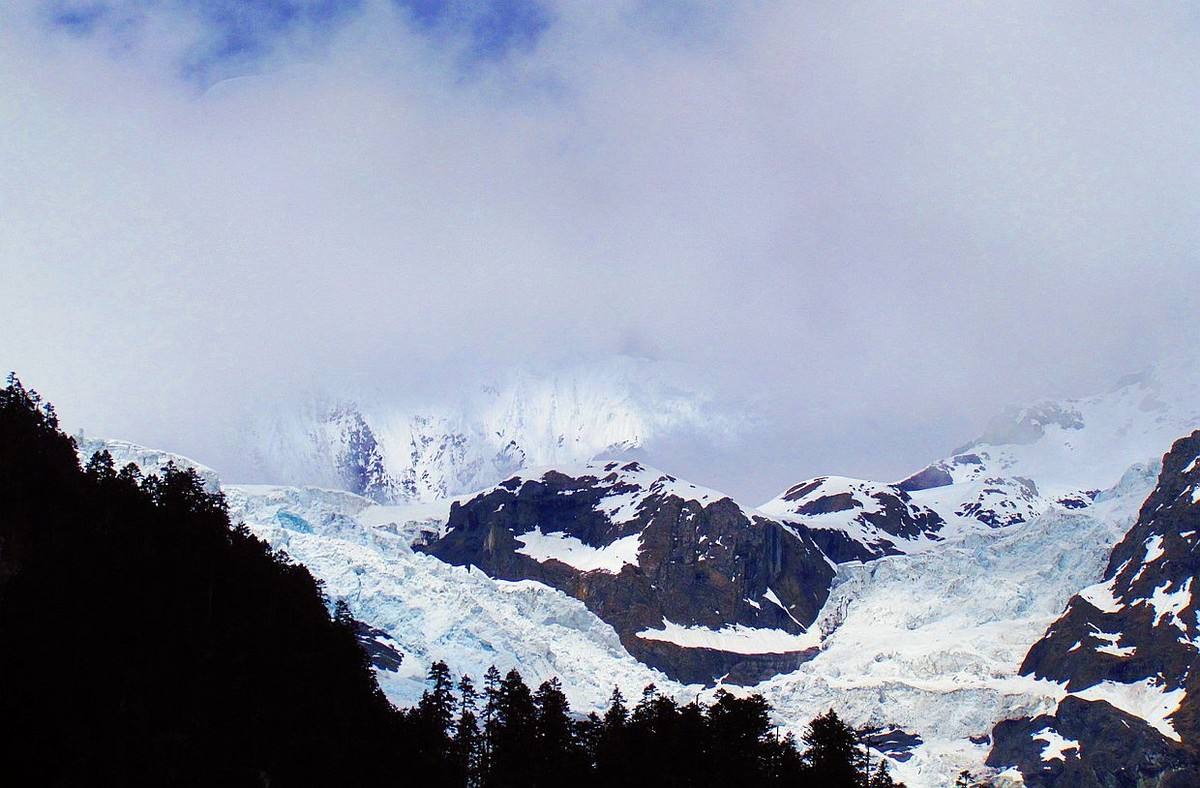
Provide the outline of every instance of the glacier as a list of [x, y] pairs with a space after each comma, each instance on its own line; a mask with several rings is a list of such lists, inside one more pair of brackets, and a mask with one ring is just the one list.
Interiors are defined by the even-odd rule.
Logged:
[[[937, 512], [947, 524], [933, 539], [924, 534], [892, 555], [838, 564], [829, 598], [811, 629], [820, 651], [799, 669], [732, 692], [761, 692], [770, 700], [780, 729], [801, 732], [808, 720], [831, 706], [852, 725], [901, 730], [920, 739], [895, 757], [894, 774], [912, 787], [943, 785], [964, 769], [984, 774], [991, 727], [997, 720], [1051, 711], [1066, 694], [1063, 684], [1018, 675], [1021, 660], [1074, 594], [1101, 581], [1108, 552], [1130, 527], [1158, 472], [1157, 460], [1176, 437], [1200, 425], [1200, 393], [1179, 379], [1142, 376], [1099, 396], [1014, 410], [983, 437], [907, 479], [884, 486], [907, 491], [915, 505]], [[405, 657], [399, 670], [377, 670], [382, 688], [395, 703], [408, 706], [418, 700], [429, 661], [444, 659], [454, 672], [479, 676], [490, 666], [518, 668], [533, 684], [557, 675], [577, 711], [600, 709], [615, 685], [629, 696], [650, 682], [681, 700], [708, 697], [716, 689], [682, 685], [633, 659], [622, 647], [614, 630], [570, 596], [532, 581], [494, 581], [476, 568], [451, 566], [411, 548], [442, 533], [456, 494], [487, 476], [467, 474], [423, 489], [416, 496], [380, 500], [329, 486], [222, 485], [233, 519], [243, 521], [258, 535], [310, 569], [333, 600], [345, 600], [357, 618], [388, 633]], [[125, 459], [156, 469], [173, 455], [90, 438], [80, 451], [113, 445]], [[860, 484], [840, 481], [847, 490], [879, 491], [880, 483]], [[1018, 779], [1011, 771], [995, 777], [1002, 784]], [[548, 455], [551, 466], [566, 455]]]

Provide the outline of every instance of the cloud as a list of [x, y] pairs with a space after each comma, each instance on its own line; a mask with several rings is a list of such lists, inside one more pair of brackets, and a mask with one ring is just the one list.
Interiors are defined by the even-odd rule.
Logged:
[[409, 7], [366, 2], [319, 26], [251, 24], [260, 41], [235, 61], [239, 76], [198, 90], [185, 65], [222, 33], [209, 17], [156, 5], [124, 40], [102, 24], [70, 33], [46, 24], [45, 6], [17, 3], [0, 13], [0, 217], [0, 359], [56, 400], [72, 424], [190, 452], [218, 467], [238, 465], [220, 437], [235, 413], [315, 388], [369, 386], [430, 399], [514, 363], [560, 364], [632, 351], [687, 365], [728, 407], [755, 412], [763, 428], [717, 453], [681, 436], [672, 471], [755, 499], [819, 471], [896, 477], [972, 437], [1000, 405], [1036, 396], [1086, 393], [1196, 337], [1200, 65], [1196, 18], [1176, 7], [933, 3], [914, 8], [766, 3], [715, 9], [683, 3], [545, 4], [517, 44], [477, 58], [479, 26], [425, 21]]

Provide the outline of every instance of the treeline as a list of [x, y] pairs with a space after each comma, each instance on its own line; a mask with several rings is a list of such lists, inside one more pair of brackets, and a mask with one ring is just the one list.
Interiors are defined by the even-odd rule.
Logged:
[[802, 752], [791, 733], [779, 738], [770, 723], [770, 706], [760, 694], [741, 698], [719, 689], [711, 705], [691, 702], [682, 706], [650, 685], [631, 709], [618, 688], [614, 690], [605, 714], [573, 715], [558, 680], [550, 679], [531, 691], [515, 669], [503, 676], [492, 666], [479, 689], [468, 675], [454, 683], [446, 663], [434, 662], [429, 672], [430, 687], [416, 707], [403, 713], [416, 735], [423, 758], [422, 769], [431, 785], [506, 788], [521, 786], [828, 786], [832, 788], [891, 788], [895, 785], [882, 758], [873, 764], [858, 734], [831, 710], [810, 722], [804, 735]]
[[813, 721], [801, 743], [774, 735], [765, 700], [719, 693], [711, 705], [679, 704], [649, 687], [632, 707], [616, 692], [604, 716], [573, 714], [556, 680], [530, 690], [515, 671], [503, 677], [491, 670], [479, 687], [435, 664], [429, 691], [415, 709], [396, 710], [381, 693], [345, 606], [331, 605], [309, 572], [229, 520], [223, 496], [207, 492], [194, 470], [168, 467], [159, 475], [143, 475], [133, 464], [118, 469], [106, 452], [95, 455], [81, 469], [73, 440], [61, 432], [54, 409], [11, 376], [0, 394], [0, 718], [8, 723], [0, 744], [0, 783], [5, 785], [306, 786], [639, 786], [778, 785], [877, 788], [892, 784], [884, 769], [869, 764], [856, 736], [831, 712]]

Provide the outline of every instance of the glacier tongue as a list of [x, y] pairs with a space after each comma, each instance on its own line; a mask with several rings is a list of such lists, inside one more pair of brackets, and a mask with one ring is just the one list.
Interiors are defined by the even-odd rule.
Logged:
[[599, 707], [616, 685], [631, 693], [651, 682], [668, 691], [683, 691], [662, 674], [637, 662], [622, 647], [615, 631], [574, 599], [561, 592], [532, 581], [506, 582], [493, 580], [478, 570], [453, 566], [414, 551], [408, 545], [421, 527], [438, 527], [434, 506], [379, 506], [366, 499], [345, 492], [315, 488], [226, 485], [232, 519], [244, 521], [258, 536], [304, 565], [323, 582], [330, 598], [345, 600], [357, 618], [388, 633], [405, 656], [398, 671], [376, 670], [381, 686], [396, 705], [414, 705], [425, 688], [424, 676], [432, 660], [444, 659], [455, 673], [468, 673], [478, 680], [492, 663], [504, 672], [515, 666], [533, 685], [558, 675], [573, 706], [585, 710]]
[[[989, 748], [985, 738], [996, 720], [1052, 709], [1065, 692], [1060, 685], [1016, 675], [1022, 656], [1075, 592], [1100, 578], [1109, 548], [1127, 528], [1154, 480], [1155, 468], [1138, 465], [1087, 511], [1054, 510], [1014, 529], [975, 529], [928, 551], [839, 566], [834, 589], [813, 629], [822, 632], [821, 652], [797, 671], [736, 692], [762, 691], [774, 707], [778, 723], [799, 733], [810, 718], [832, 706], [852, 724], [900, 728], [923, 739], [895, 772], [911, 786], [936, 785], [965, 768], [979, 770]], [[437, 523], [435, 506], [380, 506], [348, 493], [310, 488], [227, 486], [232, 512], [273, 545], [286, 551], [324, 581], [331, 596], [349, 601], [356, 616], [393, 636], [406, 656], [400, 672], [378, 671], [383, 688], [396, 703], [409, 704], [419, 698], [428, 662], [444, 658], [454, 671], [479, 675], [490, 665], [519, 668], [532, 682], [559, 675], [576, 709], [597, 709], [616, 684], [628, 695], [650, 682], [681, 699], [694, 697], [701, 688], [681, 686], [628, 656], [613, 630], [568, 595], [530, 581], [511, 583], [490, 580], [480, 571], [451, 566], [409, 549], [415, 525]], [[311, 525], [311, 533], [280, 520], [278, 512], [286, 511]]]

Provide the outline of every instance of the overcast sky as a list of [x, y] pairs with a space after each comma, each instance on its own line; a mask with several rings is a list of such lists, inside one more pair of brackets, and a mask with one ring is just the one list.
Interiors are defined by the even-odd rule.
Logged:
[[1003, 404], [1093, 391], [1200, 337], [1200, 14], [1185, 4], [1049, 3], [499, 2], [488, 3], [183, 0], [90, 2], [8, 0], [0, 10], [0, 361], [57, 402], [69, 425], [186, 452], [217, 467], [237, 465], [219, 441], [237, 412], [287, 401], [297, 390], [334, 381], [430, 400], [514, 363], [575, 364], [621, 352], [682, 364], [728, 407], [753, 412], [759, 426], [717, 452], [700, 440], [669, 470], [750, 497], [822, 471], [893, 479], [973, 437]]

